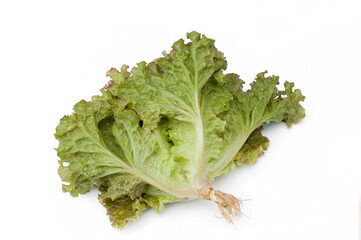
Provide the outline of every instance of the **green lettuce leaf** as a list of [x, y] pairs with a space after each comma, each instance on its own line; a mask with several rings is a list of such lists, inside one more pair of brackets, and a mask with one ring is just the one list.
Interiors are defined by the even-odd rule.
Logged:
[[227, 166], [226, 165], [218, 175], [225, 174], [230, 170], [235, 168], [237, 166], [235, 165], [242, 166], [246, 163], [251, 164], [255, 164], [260, 156], [262, 156], [267, 149], [269, 144], [269, 140], [267, 137], [263, 136], [261, 132], [263, 128], [262, 126], [253, 131], [237, 154], [235, 156], [233, 160], [234, 161], [229, 162]]
[[[145, 193], [138, 197], [131, 197], [126, 195], [122, 197], [114, 199], [109, 198], [105, 196], [99, 195], [99, 200], [101, 204], [105, 207], [110, 220], [112, 225], [117, 228], [122, 229], [129, 221], [133, 221], [137, 220], [141, 213], [145, 210], [150, 207], [154, 209], [159, 214], [164, 207], [165, 203], [174, 202], [178, 199], [176, 199], [171, 195], [162, 193], [151, 196], [149, 193]], [[155, 192], [151, 190], [151, 192]]]
[[187, 36], [190, 41], [186, 43], [183, 39], [174, 43], [170, 52], [150, 63], [141, 62], [129, 72], [125, 64], [118, 70], [113, 68], [106, 73], [111, 79], [101, 91], [101, 95], [95, 96], [89, 102], [82, 100], [75, 105], [73, 115], [62, 117], [54, 135], [59, 141], [57, 152], [60, 159], [59, 174], [63, 182], [63, 190], [75, 196], [89, 192], [92, 187], [98, 188], [100, 192], [99, 199], [106, 208], [114, 227], [122, 228], [128, 221], [137, 219], [141, 212], [151, 206], [159, 213], [165, 203], [198, 198], [204, 195], [204, 190], [209, 188], [215, 177], [227, 172], [237, 164], [241, 165], [245, 162], [254, 163], [268, 146], [268, 139], [261, 135], [261, 126], [273, 122], [284, 122], [289, 126], [305, 117], [305, 112], [299, 102], [304, 100], [300, 90], [293, 90], [293, 83], [285, 82], [283, 90], [278, 90], [279, 79], [275, 76], [266, 76], [266, 72], [259, 73], [248, 91], [241, 90], [244, 83], [236, 74], [222, 72], [228, 67], [223, 53], [215, 48], [214, 41], [196, 32], [191, 32]]
[[[251, 83], [251, 89], [247, 91], [242, 90], [243, 81], [235, 74], [229, 74], [225, 75], [226, 83], [221, 85], [215, 81], [209, 83], [206, 90], [206, 109], [218, 118], [218, 122], [223, 122], [225, 125], [223, 131], [217, 131], [217, 137], [213, 132], [213, 137], [210, 137], [213, 141], [218, 140], [217, 144], [213, 146], [218, 146], [218, 154], [214, 157], [208, 158], [208, 172], [207, 176], [210, 181], [215, 177], [220, 175], [220, 171], [226, 167], [238, 152], [252, 132], [259, 127], [272, 121], [277, 122], [285, 122], [289, 126], [293, 123], [297, 122], [305, 116], [305, 112], [299, 102], [305, 100], [299, 89], [293, 91], [293, 84], [285, 81], [285, 91], [280, 91], [276, 88], [279, 83], [278, 77], [274, 76], [265, 77], [266, 71], [258, 74], [254, 82]], [[223, 102], [218, 100], [223, 96]], [[212, 118], [207, 118], [206, 122]]]
[[265, 150], [267, 150], [269, 143], [269, 139], [261, 134], [262, 128], [263, 127], [260, 127], [255, 130], [249, 137], [238, 153], [236, 155], [234, 158], [236, 163], [240, 166], [241, 166], [245, 163], [255, 164], [256, 163], [258, 158], [263, 155]]

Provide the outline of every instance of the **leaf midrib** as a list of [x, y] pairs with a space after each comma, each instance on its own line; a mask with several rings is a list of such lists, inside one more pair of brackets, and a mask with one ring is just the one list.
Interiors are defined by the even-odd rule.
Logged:
[[196, 141], [196, 157], [195, 161], [196, 165], [195, 180], [196, 187], [201, 188], [203, 180], [204, 180], [204, 172], [205, 172], [203, 160], [204, 158], [204, 142], [203, 123], [202, 114], [201, 114], [199, 98], [198, 91], [198, 67], [196, 57], [196, 49], [192, 47], [192, 59], [194, 63], [194, 72], [195, 70], [194, 77], [194, 98], [195, 96], [194, 102], [196, 109], [195, 115], [196, 115], [195, 121]]

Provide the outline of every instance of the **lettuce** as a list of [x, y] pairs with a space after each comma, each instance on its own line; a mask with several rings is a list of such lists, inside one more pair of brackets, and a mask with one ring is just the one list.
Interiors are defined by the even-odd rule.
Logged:
[[268, 146], [268, 139], [261, 134], [262, 125], [272, 122], [285, 122], [288, 126], [301, 120], [305, 115], [304, 108], [298, 103], [305, 98], [298, 89], [293, 90], [294, 83], [285, 82], [283, 92], [277, 89], [279, 81], [277, 76], [266, 76], [266, 72], [259, 73], [251, 84], [251, 90], [242, 91], [243, 82], [236, 73], [224, 73], [227, 63], [223, 54], [215, 48], [214, 41], [196, 32], [191, 32], [186, 37], [191, 40], [186, 44], [182, 38], [174, 43], [170, 52], [150, 63], [140, 62], [130, 72], [125, 64], [119, 70], [112, 68], [106, 73], [111, 79], [98, 96], [93, 96], [91, 101], [82, 100], [75, 105], [73, 114], [62, 118], [56, 129], [55, 137], [60, 142], [57, 151], [60, 165], [58, 171], [63, 183], [63, 190], [74, 196], [87, 193], [95, 186], [100, 191], [99, 200], [105, 207], [113, 225], [121, 229], [129, 220], [136, 220], [145, 209], [151, 207], [160, 213], [165, 203], [189, 200], [200, 198], [215, 201], [224, 217], [231, 222], [233, 217], [240, 216], [240, 201], [233, 196], [211, 188], [214, 178], [245, 162], [254, 163]]

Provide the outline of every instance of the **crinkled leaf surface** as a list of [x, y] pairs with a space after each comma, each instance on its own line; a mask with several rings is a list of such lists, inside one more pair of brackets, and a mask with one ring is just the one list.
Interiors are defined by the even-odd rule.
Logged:
[[177, 201], [170, 195], [162, 195], [152, 196], [146, 193], [142, 194], [144, 195], [134, 198], [128, 196], [124, 196], [119, 198], [113, 199], [101, 196], [99, 196], [99, 200], [103, 206], [107, 209], [107, 214], [113, 226], [121, 229], [130, 221], [135, 221], [143, 211], [150, 207], [152, 207], [157, 213], [161, 212], [163, 208], [165, 203]]
[[215, 177], [227, 171], [237, 163], [241, 165], [245, 162], [253, 163], [268, 146], [268, 139], [261, 135], [261, 126], [272, 121], [284, 122], [289, 126], [303, 118], [305, 113], [299, 102], [304, 100], [300, 90], [293, 90], [293, 83], [285, 82], [283, 91], [277, 90], [278, 76], [265, 76], [265, 72], [258, 74], [248, 91], [241, 90], [244, 83], [237, 74], [224, 74], [227, 64], [222, 53], [215, 48], [213, 40], [192, 31], [187, 35], [190, 40], [187, 44], [182, 39], [174, 43], [171, 52], [149, 63], [141, 62], [129, 72], [125, 65], [119, 70], [112, 68], [107, 74], [111, 80], [99, 96], [95, 96], [88, 102], [83, 100], [75, 105], [73, 114], [62, 118], [54, 136], [60, 141], [57, 150], [60, 160], [59, 175], [65, 183], [62, 190], [69, 192], [74, 196], [88, 192], [93, 187], [97, 187], [101, 192], [99, 199], [106, 208], [113, 224], [121, 229], [130, 220], [135, 220], [144, 209], [151, 207], [158, 211], [162, 209], [163, 203], [199, 197], [199, 192], [202, 187], [208, 187]]
[[[230, 163], [230, 159], [234, 158], [252, 132], [262, 124], [266, 124], [272, 121], [281, 122], [286, 122], [288, 126], [297, 122], [304, 117], [305, 113], [299, 102], [304, 100], [300, 90], [293, 91], [293, 83], [285, 82], [285, 91], [278, 91], [277, 87], [278, 83], [278, 77], [274, 76], [265, 77], [265, 72], [258, 74], [254, 82], [251, 83], [251, 89], [247, 91], [242, 90], [243, 81], [235, 74], [229, 74], [225, 75], [225, 84], [221, 85], [215, 81], [209, 83], [205, 88], [205, 107], [206, 111], [211, 113], [215, 119], [213, 122], [218, 121], [219, 125], [224, 124], [223, 130], [210, 133], [214, 135], [210, 139], [218, 142], [212, 146], [213, 151], [217, 150], [217, 154], [206, 159], [208, 163], [207, 176], [210, 181], [216, 176], [218, 176], [221, 170]], [[206, 122], [212, 118], [205, 118]]]

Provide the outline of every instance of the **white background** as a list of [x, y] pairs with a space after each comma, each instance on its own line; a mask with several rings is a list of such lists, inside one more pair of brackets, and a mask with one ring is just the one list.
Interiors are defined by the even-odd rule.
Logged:
[[[361, 9], [360, 1], [304, 1], [128, 1], [0, 1], [0, 84], [1, 196], [0, 201], [1, 239], [234, 239], [360, 239], [361, 189], [360, 125]], [[258, 72], [266, 70], [280, 77], [281, 82], [286, 80], [293, 81], [306, 97], [305, 106], [307, 115], [303, 121], [289, 129], [283, 124], [271, 124], [262, 132], [271, 140], [269, 149], [256, 165], [239, 168], [216, 180], [213, 187], [242, 198], [253, 199], [244, 203], [244, 213], [249, 216], [236, 221], [234, 227], [219, 217], [220, 213], [214, 203], [203, 200], [167, 205], [159, 216], [152, 210], [145, 211], [140, 219], [127, 225], [122, 231], [111, 227], [103, 208], [97, 201], [97, 191], [74, 199], [61, 191], [61, 181], [57, 174], [58, 160], [55, 150], [57, 143], [53, 135], [60, 118], [65, 114], [70, 114], [73, 105], [82, 98], [89, 99], [108, 81], [104, 74], [111, 67], [119, 67], [125, 63], [131, 66], [143, 60], [150, 61], [160, 56], [163, 49], [169, 51], [172, 43], [192, 30], [196, 30], [216, 40], [216, 47], [224, 52], [229, 64], [228, 72], [237, 72], [248, 84]]]

